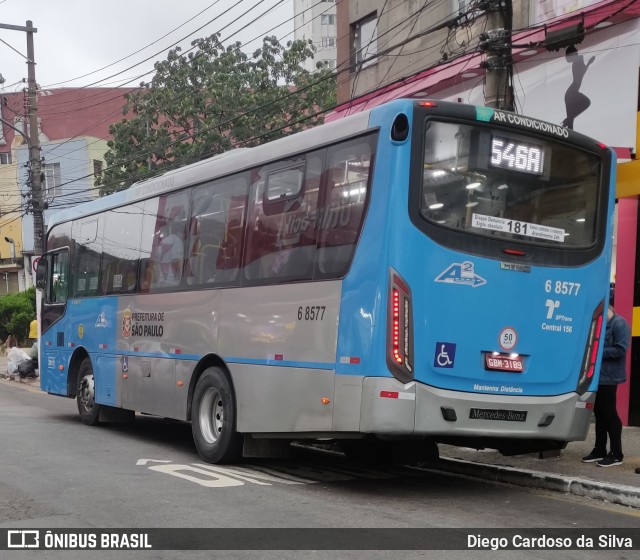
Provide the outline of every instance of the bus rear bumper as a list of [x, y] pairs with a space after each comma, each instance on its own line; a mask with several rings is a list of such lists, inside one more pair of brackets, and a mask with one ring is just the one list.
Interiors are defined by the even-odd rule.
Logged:
[[492, 438], [541, 439], [564, 441], [586, 440], [596, 393], [586, 393], [580, 396], [575, 392], [551, 396], [530, 396], [472, 393], [440, 389], [415, 382], [403, 384], [394, 379], [368, 377], [363, 379], [363, 388], [360, 431], [373, 434], [459, 437], [463, 438], [486, 437]]

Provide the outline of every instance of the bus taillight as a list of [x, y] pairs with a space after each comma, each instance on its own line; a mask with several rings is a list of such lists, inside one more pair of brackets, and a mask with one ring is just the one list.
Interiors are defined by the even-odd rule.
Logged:
[[392, 320], [393, 324], [392, 341], [392, 350], [394, 359], [396, 363], [401, 365], [404, 361], [402, 356], [400, 353], [400, 332], [399, 334], [400, 326], [400, 302], [399, 304], [400, 297], [399, 292], [395, 287], [392, 291]]
[[597, 362], [597, 358], [601, 335], [604, 316], [604, 300], [597, 307], [593, 314], [586, 346], [583, 358], [581, 372], [576, 391], [580, 396], [587, 390], [591, 383], [594, 375]]
[[405, 383], [413, 379], [413, 333], [411, 299], [411, 294], [407, 284], [395, 271], [390, 270], [390, 286], [388, 316], [388, 326], [387, 363], [394, 377]]

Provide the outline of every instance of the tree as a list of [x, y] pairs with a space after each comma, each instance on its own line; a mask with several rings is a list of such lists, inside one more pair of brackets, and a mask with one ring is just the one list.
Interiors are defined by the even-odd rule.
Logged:
[[322, 115], [315, 114], [335, 105], [336, 76], [325, 66], [319, 65], [318, 71], [312, 74], [302, 68], [301, 63], [313, 54], [312, 42], [294, 41], [283, 47], [275, 37], [264, 37], [262, 46], [250, 57], [241, 50], [241, 44], [237, 42], [225, 48], [219, 40], [219, 33], [192, 43], [195, 49], [186, 56], [177, 48], [169, 52], [166, 60], [155, 64], [156, 73], [150, 83], [141, 83], [141, 90], [128, 95], [122, 114], [133, 115], [110, 127], [112, 137], [105, 157], [107, 168], [98, 180], [101, 195], [128, 188], [135, 181], [238, 147], [249, 147], [270, 141], [322, 122]]
[[31, 288], [26, 291], [7, 295], [0, 297], [0, 343], [4, 342], [9, 334], [16, 336], [18, 340], [23, 341], [27, 339], [30, 322], [36, 317], [35, 288]]

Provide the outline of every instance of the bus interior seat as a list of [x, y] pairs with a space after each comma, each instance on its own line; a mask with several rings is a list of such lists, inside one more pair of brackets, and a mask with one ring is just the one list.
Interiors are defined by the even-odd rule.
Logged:
[[217, 263], [220, 246], [216, 244], [207, 244], [202, 246], [200, 256], [199, 281], [202, 283], [211, 282], [215, 280], [217, 269]]

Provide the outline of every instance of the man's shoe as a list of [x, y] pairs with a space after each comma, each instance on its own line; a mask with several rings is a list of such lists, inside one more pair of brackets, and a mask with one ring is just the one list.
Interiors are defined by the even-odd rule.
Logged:
[[640, 467], [638, 467], [635, 469], [635, 473], [640, 474]]
[[606, 453], [599, 453], [594, 449], [591, 453], [586, 456], [582, 457], [582, 462], [587, 463], [589, 463], [601, 461], [606, 458]]
[[609, 467], [613, 466], [620, 465], [624, 462], [622, 461], [624, 460], [616, 458], [612, 453], [609, 453], [605, 458], [600, 461], [596, 462], [599, 467]]

